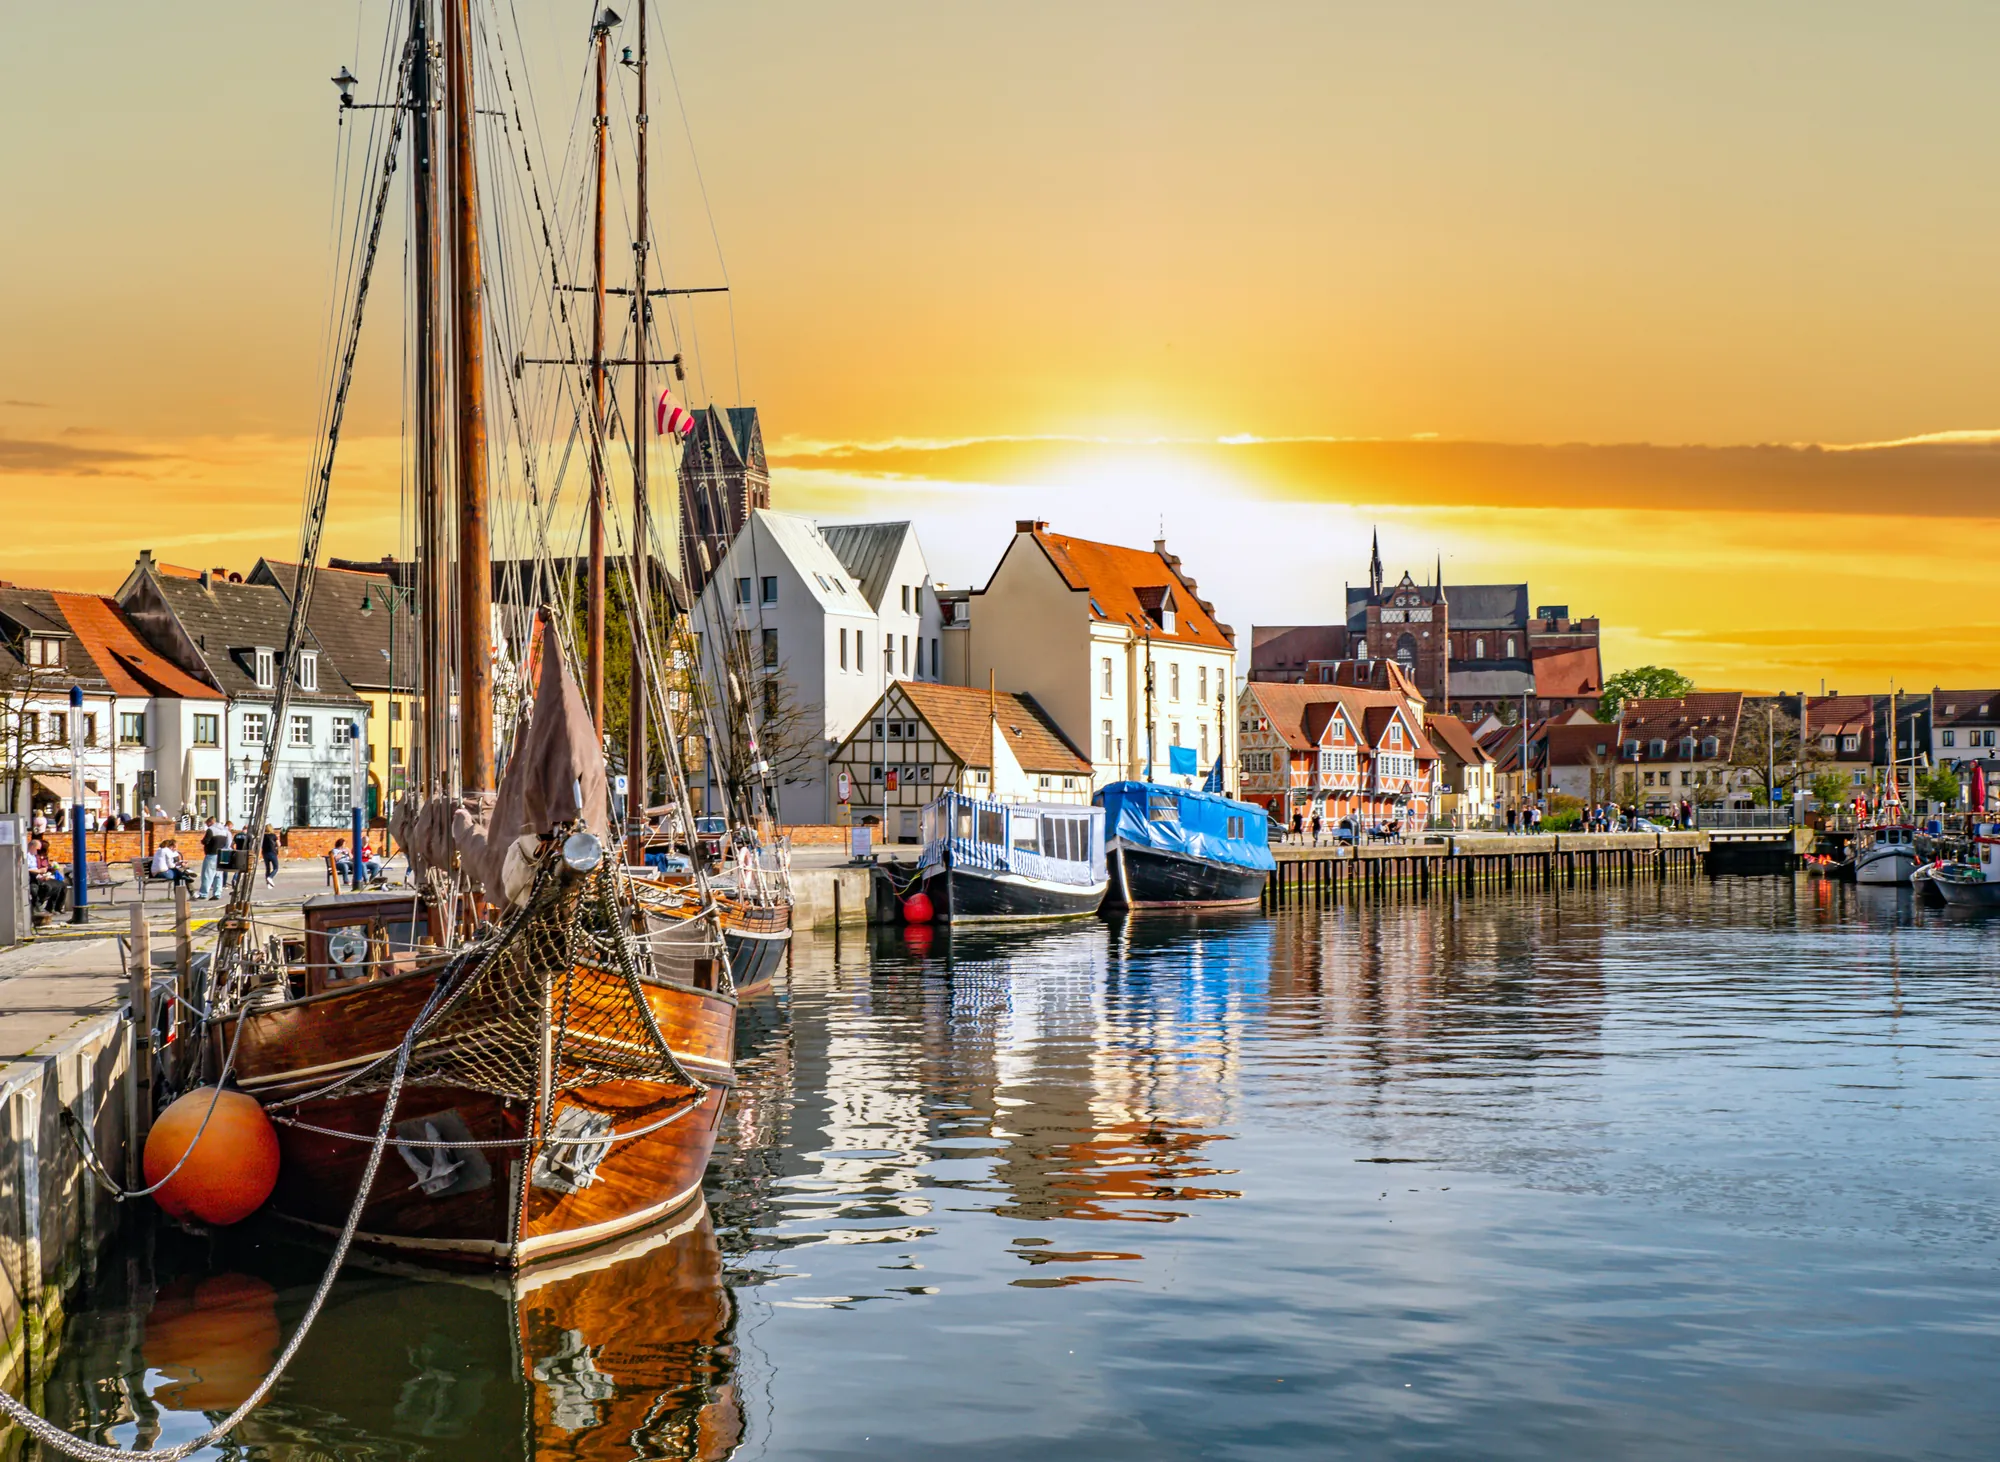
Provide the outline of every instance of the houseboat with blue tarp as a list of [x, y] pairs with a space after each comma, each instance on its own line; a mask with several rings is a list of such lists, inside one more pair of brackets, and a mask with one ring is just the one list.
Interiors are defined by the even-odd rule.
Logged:
[[1096, 913], [1107, 891], [1104, 811], [1101, 807], [1041, 802], [991, 801], [950, 791], [924, 809], [919, 871], [936, 917], [954, 922], [1082, 917]]
[[1262, 808], [1215, 793], [1142, 781], [1111, 782], [1096, 794], [1095, 802], [1104, 810], [1109, 905], [1126, 908], [1223, 906], [1258, 903], [1275, 863], [1269, 844], [1268, 819]]

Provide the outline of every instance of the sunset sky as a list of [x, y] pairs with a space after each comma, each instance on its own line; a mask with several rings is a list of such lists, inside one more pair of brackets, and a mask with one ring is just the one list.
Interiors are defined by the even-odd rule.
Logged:
[[[734, 290], [685, 310], [694, 400], [756, 403], [776, 456], [776, 505], [827, 517], [911, 516], [941, 577], [982, 583], [1015, 517], [1047, 517], [1059, 530], [1143, 544], [1161, 530], [1246, 642], [1249, 625], [1333, 618], [1378, 523], [1391, 570], [1530, 582], [1534, 598], [1605, 619], [1607, 667], [1664, 661], [1715, 687], [1872, 689], [2000, 682], [1993, 563], [2000, 548], [2000, 413], [1990, 356], [2000, 329], [2000, 99], [1987, 74], [2000, 46], [2000, 8], [1987, 4], [1239, 4], [701, 4], [658, 8], [672, 54], [653, 107], [667, 276]], [[339, 65], [379, 85], [387, 0], [278, 7], [238, 0], [11, 7], [0, 34], [0, 446], [0, 579], [108, 589], [142, 546], [174, 561], [247, 567], [259, 552], [291, 552], [321, 390]], [[369, 343], [336, 489], [331, 551], [369, 557], [396, 548], [399, 365], [393, 304]], [[552, 159], [560, 159], [583, 74], [590, 4], [514, 0], [529, 80]]]

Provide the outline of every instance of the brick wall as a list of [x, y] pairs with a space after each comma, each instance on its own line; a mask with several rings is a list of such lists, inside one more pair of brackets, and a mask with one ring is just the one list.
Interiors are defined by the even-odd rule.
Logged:
[[849, 829], [836, 825], [788, 825], [779, 827], [780, 834], [790, 839], [792, 847], [825, 846], [843, 847], [847, 844]]

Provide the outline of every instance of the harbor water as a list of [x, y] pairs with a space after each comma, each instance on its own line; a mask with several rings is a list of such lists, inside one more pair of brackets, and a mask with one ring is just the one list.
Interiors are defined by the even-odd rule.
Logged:
[[[272, 1458], [1029, 1458], [1993, 1458], [2000, 1434], [2000, 924], [1911, 908], [1908, 894], [1774, 878], [1682, 881], [960, 933], [880, 930], [801, 942], [774, 993], [743, 1008], [739, 1089], [710, 1173], [708, 1210], [617, 1249], [509, 1280], [354, 1264], [274, 1398], [213, 1456]], [[261, 1377], [316, 1282], [323, 1253], [266, 1227], [207, 1241], [138, 1224], [100, 1260], [40, 1401], [57, 1420], [126, 1446], [195, 1436]]]

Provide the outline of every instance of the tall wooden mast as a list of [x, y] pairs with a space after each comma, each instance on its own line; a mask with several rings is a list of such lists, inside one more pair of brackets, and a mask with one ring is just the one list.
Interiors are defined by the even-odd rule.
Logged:
[[452, 185], [453, 330], [456, 354], [458, 513], [458, 730], [460, 791], [469, 795], [495, 790], [492, 672], [490, 654], [491, 576], [485, 409], [483, 280], [478, 223], [479, 210], [470, 0], [443, 0], [444, 53], [447, 82], [447, 153]]
[[600, 737], [606, 729], [605, 674], [605, 620], [606, 574], [605, 517], [608, 493], [604, 444], [606, 421], [605, 309], [606, 305], [606, 199], [608, 156], [608, 35], [617, 17], [607, 8], [592, 26], [595, 55], [595, 176], [590, 377], [592, 402], [590, 441], [590, 490], [588, 524], [588, 578], [586, 612], [586, 698]]
[[434, 152], [434, 96], [429, 25], [430, 0], [412, 0], [410, 94], [412, 145], [415, 359], [415, 478], [418, 503], [416, 558], [416, 623], [422, 633], [412, 636], [420, 666], [416, 777], [420, 796], [444, 789], [449, 779], [449, 597], [446, 572], [449, 536], [441, 461], [439, 425], [441, 398], [445, 380], [439, 308], [438, 178]]
[[627, 816], [629, 829], [642, 828], [648, 797], [647, 693], [645, 629], [650, 626], [651, 588], [647, 554], [650, 529], [647, 475], [647, 445], [651, 418], [648, 373], [648, 329], [650, 306], [647, 263], [649, 254], [647, 29], [649, 0], [639, 0], [637, 22], [637, 96], [635, 156], [637, 183], [634, 252], [634, 301], [633, 498], [631, 594], [632, 660], [628, 701], [627, 768]]

